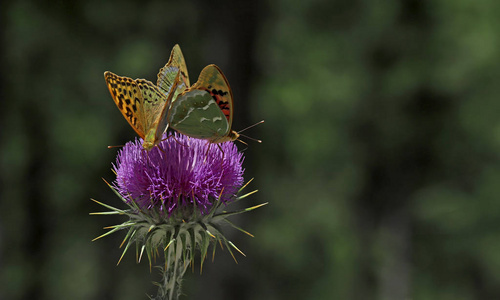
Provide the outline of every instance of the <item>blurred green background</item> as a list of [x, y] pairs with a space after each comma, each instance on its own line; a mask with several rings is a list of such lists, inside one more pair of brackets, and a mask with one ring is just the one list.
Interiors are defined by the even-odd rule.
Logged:
[[214, 263], [207, 262], [203, 274], [189, 272], [185, 282], [185, 299], [500, 299], [500, 20], [500, 2], [493, 0], [358, 1], [338, 0], [289, 1], [124, 1], [2, 1], [0, 16], [2, 32], [0, 98], [1, 158], [0, 167], [0, 299], [143, 299], [157, 291], [150, 281], [159, 279], [156, 272], [150, 273], [146, 262], [137, 265], [131, 251], [116, 268], [124, 232], [92, 243], [91, 239], [103, 233], [102, 227], [122, 222], [121, 218], [89, 216], [90, 212], [102, 210], [89, 197], [120, 207], [120, 201], [100, 179], [114, 180], [111, 170], [117, 151], [105, 146], [122, 144], [136, 136], [114, 104], [103, 80], [106, 69], [121, 75], [154, 81], [175, 43], [181, 45], [193, 83], [204, 66], [213, 62], [222, 68], [234, 91], [236, 131], [265, 118], [266, 123], [247, 132], [264, 143], [251, 143], [245, 151], [246, 179], [256, 178], [251, 187], [260, 191], [246, 202], [247, 206], [267, 201], [270, 205], [232, 220], [255, 235], [252, 239], [228, 227], [228, 236], [248, 255], [235, 264], [227, 251], [218, 251]]

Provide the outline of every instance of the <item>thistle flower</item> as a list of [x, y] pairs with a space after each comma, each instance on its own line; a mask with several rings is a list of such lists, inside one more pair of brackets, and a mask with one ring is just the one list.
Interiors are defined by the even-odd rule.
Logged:
[[183, 207], [195, 205], [200, 209], [201, 213], [206, 214], [212, 206], [213, 200], [220, 196], [220, 200], [225, 203], [229, 202], [243, 183], [243, 156], [233, 143], [223, 143], [218, 147], [199, 139], [193, 139], [176, 133], [173, 137], [163, 141], [159, 145], [148, 152], [143, 149], [141, 140], [127, 143], [123, 149], [119, 152], [114, 170], [117, 175], [115, 187], [124, 198], [135, 201], [141, 209], [145, 210], [154, 208], [165, 209], [169, 215], [180, 206]]
[[234, 249], [244, 255], [235, 245], [224, 236], [219, 225], [224, 222], [247, 234], [253, 236], [230, 222], [227, 217], [253, 210], [267, 203], [240, 210], [228, 212], [220, 210], [227, 205], [242, 199], [257, 191], [243, 195], [239, 195], [243, 188], [243, 156], [232, 142], [214, 145], [202, 140], [189, 138], [177, 133], [163, 141], [156, 147], [149, 151], [143, 149], [141, 140], [127, 143], [119, 153], [113, 169], [117, 176], [116, 180], [112, 185], [108, 184], [119, 198], [130, 208], [123, 210], [95, 201], [111, 211], [91, 214], [96, 215], [105, 215], [114, 214], [127, 215], [129, 220], [121, 224], [109, 227], [109, 231], [96, 239], [106, 236], [114, 232], [124, 229], [129, 229], [122, 244], [125, 248], [120, 258], [119, 263], [131, 245], [136, 244], [138, 262], [145, 252], [151, 265], [158, 255], [163, 256], [166, 265], [161, 267], [163, 278], [161, 283], [156, 283], [159, 287], [157, 299], [176, 299], [180, 295], [181, 281], [188, 266], [194, 262], [195, 251], [200, 250], [202, 268], [210, 244], [215, 252], [217, 243], [226, 247], [236, 261], [231, 249]]

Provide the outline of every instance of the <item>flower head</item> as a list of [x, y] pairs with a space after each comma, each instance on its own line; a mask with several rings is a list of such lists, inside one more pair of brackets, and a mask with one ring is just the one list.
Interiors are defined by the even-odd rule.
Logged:
[[203, 140], [190, 138], [176, 133], [169, 138], [163, 141], [156, 147], [149, 151], [144, 150], [142, 146], [142, 139], [127, 143], [119, 153], [114, 168], [117, 177], [114, 187], [128, 201], [133, 201], [142, 209], [154, 209], [167, 212], [170, 216], [177, 208], [197, 206], [202, 214], [209, 212], [216, 198], [225, 203], [231, 200], [243, 183], [243, 156], [232, 142], [228, 142], [217, 145], [210, 144]]

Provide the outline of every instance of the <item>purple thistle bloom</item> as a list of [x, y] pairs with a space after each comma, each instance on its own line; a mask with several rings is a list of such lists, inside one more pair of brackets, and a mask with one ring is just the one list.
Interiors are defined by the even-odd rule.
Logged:
[[128, 142], [118, 154], [114, 167], [117, 177], [114, 187], [128, 201], [135, 201], [141, 209], [157, 209], [161, 211], [166, 209], [169, 216], [180, 204], [180, 207], [192, 207], [194, 199], [201, 213], [207, 213], [216, 199], [220, 200], [225, 203], [231, 200], [243, 183], [243, 172], [242, 163], [244, 158], [232, 141], [220, 144], [222, 152], [217, 145], [212, 145], [203, 140], [191, 138], [175, 133], [173, 138], [167, 139], [149, 151], [143, 149], [141, 139], [137, 139], [133, 142]]

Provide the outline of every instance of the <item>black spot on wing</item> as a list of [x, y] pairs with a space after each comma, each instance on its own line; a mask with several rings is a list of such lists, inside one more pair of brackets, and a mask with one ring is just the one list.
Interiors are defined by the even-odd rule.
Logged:
[[120, 110], [123, 110], [123, 98], [124, 100], [123, 94], [118, 94], [116, 98], [117, 100], [118, 98], [118, 102], [117, 105]]
[[224, 96], [228, 94], [228, 91], [224, 91], [220, 90], [212, 89], [211, 92], [213, 95], [217, 95]]
[[230, 119], [230, 112], [229, 101], [224, 101], [224, 96], [228, 95], [229, 93], [228, 91], [218, 90], [214, 88], [210, 90], [211, 86], [208, 86], [208, 88], [206, 91], [210, 93], [212, 97], [216, 102], [219, 107], [228, 120]]
[[132, 109], [131, 111], [130, 107], [126, 107], [126, 117], [132, 124], [136, 124], [133, 122], [133, 118], [134, 120]]

